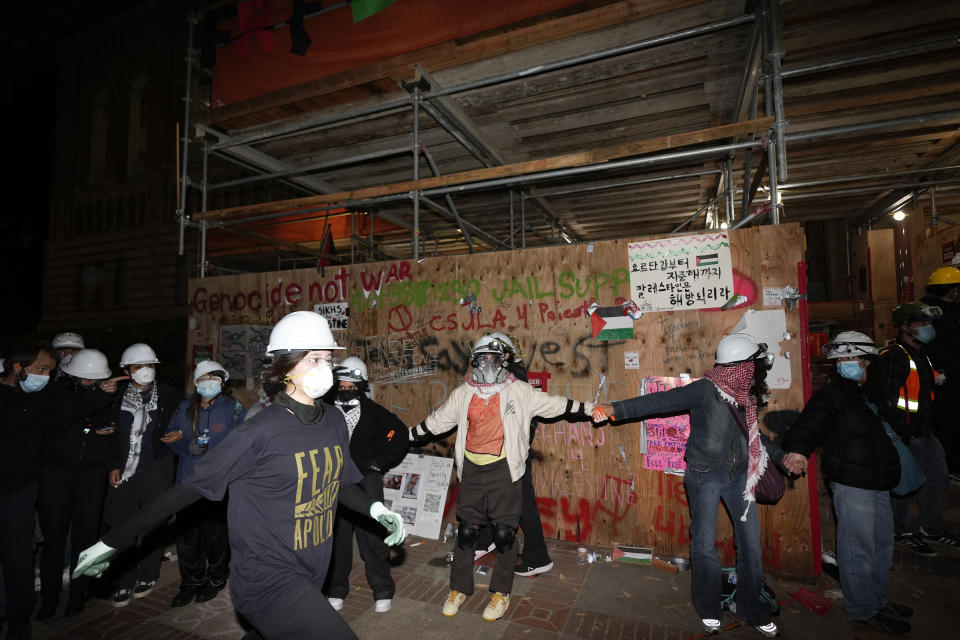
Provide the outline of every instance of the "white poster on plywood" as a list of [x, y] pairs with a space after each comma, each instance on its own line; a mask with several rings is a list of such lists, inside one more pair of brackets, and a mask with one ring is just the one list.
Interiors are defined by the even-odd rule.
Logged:
[[407, 455], [401, 463], [386, 473], [383, 480], [384, 504], [393, 511], [401, 515], [408, 533], [426, 538], [439, 539], [446, 497], [450, 482], [453, 468], [453, 459], [412, 453]]

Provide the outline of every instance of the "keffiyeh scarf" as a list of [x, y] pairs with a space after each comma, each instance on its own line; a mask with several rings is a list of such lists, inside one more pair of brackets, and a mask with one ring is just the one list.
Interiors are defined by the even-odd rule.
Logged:
[[340, 409], [344, 416], [348, 431], [348, 439], [351, 438], [360, 418], [361, 410], [358, 400], [347, 403], [335, 402], [336, 406]]
[[743, 494], [746, 504], [746, 509], [740, 519], [744, 522], [751, 503], [755, 501], [754, 490], [769, 461], [769, 456], [760, 439], [760, 433], [757, 415], [757, 399], [749, 394], [753, 381], [755, 363], [751, 360], [734, 366], [716, 366], [704, 372], [703, 376], [715, 384], [724, 400], [735, 407], [745, 408], [748, 431], [748, 464], [746, 484]]
[[143, 438], [150, 421], [149, 414], [158, 409], [158, 384], [153, 384], [150, 395], [149, 401], [145, 404], [143, 400], [143, 394], [135, 385], [129, 384], [125, 390], [121, 405], [121, 410], [133, 414], [129, 438], [128, 453], [120, 481], [125, 482], [134, 475], [139, 464]]

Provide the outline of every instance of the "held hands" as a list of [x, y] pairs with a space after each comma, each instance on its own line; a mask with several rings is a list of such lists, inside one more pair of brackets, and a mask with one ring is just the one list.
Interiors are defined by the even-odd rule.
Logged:
[[163, 435], [160, 439], [164, 444], [170, 444], [175, 443], [181, 441], [184, 437], [182, 432], [178, 430], [173, 430]]
[[76, 567], [71, 578], [76, 579], [83, 575], [94, 577], [100, 577], [103, 572], [109, 567], [109, 559], [116, 553], [116, 549], [107, 545], [99, 540], [96, 544], [84, 550], [80, 553]]
[[797, 453], [787, 453], [783, 460], [783, 465], [792, 475], [800, 475], [805, 472], [807, 465], [807, 458], [801, 454]]
[[592, 412], [593, 422], [599, 424], [607, 421], [611, 421], [615, 420], [614, 411], [612, 405], [608, 404], [597, 404]]
[[401, 516], [391, 511], [381, 502], [377, 501], [372, 504], [370, 510], [370, 516], [384, 526], [391, 533], [383, 541], [389, 546], [395, 546], [403, 542], [406, 534]]

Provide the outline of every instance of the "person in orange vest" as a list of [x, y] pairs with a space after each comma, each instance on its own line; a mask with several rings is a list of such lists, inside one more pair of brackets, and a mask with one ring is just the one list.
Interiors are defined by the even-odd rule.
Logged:
[[924, 471], [926, 481], [916, 494], [919, 504], [919, 524], [912, 520], [909, 508], [914, 495], [902, 497], [892, 496], [896, 542], [906, 549], [928, 557], [938, 555], [929, 542], [955, 547], [960, 544], [955, 536], [944, 531], [943, 513], [945, 494], [949, 479], [944, 450], [934, 431], [932, 406], [937, 387], [945, 382], [945, 376], [932, 365], [926, 348], [937, 335], [932, 320], [942, 315], [941, 308], [914, 301], [894, 308], [891, 316], [898, 330], [898, 338], [881, 351], [875, 370], [884, 398], [881, 415], [893, 424], [899, 423], [898, 433], [908, 435], [910, 449]]
[[934, 367], [946, 374], [946, 381], [936, 394], [933, 406], [934, 431], [944, 447], [951, 482], [960, 483], [960, 431], [957, 427], [957, 417], [960, 412], [960, 269], [951, 266], [937, 268], [931, 275], [926, 286], [926, 294], [920, 301], [941, 308], [942, 316], [933, 320], [936, 336], [927, 348]]

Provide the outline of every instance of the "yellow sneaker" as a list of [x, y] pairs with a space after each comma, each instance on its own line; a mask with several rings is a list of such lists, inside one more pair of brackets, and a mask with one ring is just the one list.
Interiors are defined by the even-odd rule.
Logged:
[[444, 616], [449, 617], [456, 616], [467, 595], [455, 590], [451, 590], [446, 601], [443, 605], [442, 612]]
[[503, 617], [510, 603], [510, 595], [496, 592], [491, 595], [490, 602], [485, 609], [481, 617], [487, 621], [495, 621]]

